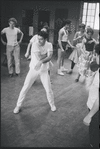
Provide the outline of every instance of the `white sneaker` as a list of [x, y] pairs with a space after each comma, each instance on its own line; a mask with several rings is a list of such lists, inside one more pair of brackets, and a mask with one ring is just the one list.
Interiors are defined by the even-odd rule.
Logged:
[[56, 110], [56, 108], [54, 104], [52, 107], [51, 105], [51, 111], [55, 112]]
[[58, 68], [58, 73], [59, 75], [64, 76], [64, 73], [59, 69]]
[[65, 71], [65, 72], [69, 70], [67, 69], [66, 69], [63, 67], [61, 67], [61, 71]]
[[21, 107], [16, 106], [14, 110], [13, 109], [13, 113], [17, 114], [18, 113], [20, 112]]

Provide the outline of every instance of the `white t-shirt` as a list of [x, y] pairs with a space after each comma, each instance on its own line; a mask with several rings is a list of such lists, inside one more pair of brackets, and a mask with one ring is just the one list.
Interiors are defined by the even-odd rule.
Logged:
[[[38, 42], [36, 42], [32, 44], [31, 53], [31, 59], [30, 66], [29, 64], [30, 69], [34, 69], [34, 68], [39, 61], [36, 56], [35, 53], [36, 52], [40, 52], [41, 55], [47, 54], [48, 56], [48, 53], [53, 51], [53, 47], [51, 43], [46, 41], [46, 42], [44, 46], [39, 46]], [[43, 71], [48, 70], [48, 62], [43, 64], [42, 63], [40, 70]]]
[[13, 28], [15, 29], [12, 29], [9, 27], [5, 28], [0, 32], [7, 34], [6, 35], [7, 41], [7, 45], [14, 46], [18, 44], [17, 39], [17, 34], [21, 32], [20, 29], [19, 29], [15, 27]]
[[37, 34], [35, 35], [31, 38], [30, 43], [32, 43], [32, 48], [31, 46], [32, 50], [34, 47], [34, 43], [37, 42], [38, 42], [38, 35]]
[[92, 83], [89, 90], [89, 95], [87, 103], [87, 107], [91, 110], [93, 106], [93, 105], [95, 102], [99, 97], [99, 70], [98, 70], [95, 75]]

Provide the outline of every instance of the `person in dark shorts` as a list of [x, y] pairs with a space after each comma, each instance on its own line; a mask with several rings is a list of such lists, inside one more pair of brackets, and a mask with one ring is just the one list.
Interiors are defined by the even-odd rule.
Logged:
[[64, 20], [63, 27], [59, 30], [58, 39], [58, 69], [57, 73], [62, 76], [64, 76], [64, 73], [63, 72], [68, 70], [64, 68], [64, 58], [66, 49], [68, 45], [72, 48], [74, 48], [71, 44], [68, 38], [68, 34], [70, 34], [68, 32], [71, 22], [70, 20], [66, 20], [65, 22]]

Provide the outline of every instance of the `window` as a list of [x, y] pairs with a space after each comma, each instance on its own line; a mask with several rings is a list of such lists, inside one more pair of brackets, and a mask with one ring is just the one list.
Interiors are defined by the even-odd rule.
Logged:
[[82, 19], [82, 23], [86, 24], [86, 26], [89, 26], [93, 28], [94, 29], [100, 30], [99, 29], [99, 3], [84, 3], [83, 8], [83, 14]]

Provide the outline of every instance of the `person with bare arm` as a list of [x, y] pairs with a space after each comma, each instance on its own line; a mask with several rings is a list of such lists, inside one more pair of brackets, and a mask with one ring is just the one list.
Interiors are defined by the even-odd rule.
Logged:
[[[20, 73], [20, 43], [21, 43], [23, 38], [23, 34], [21, 30], [19, 28], [15, 27], [17, 23], [17, 20], [15, 18], [11, 18], [8, 20], [9, 26], [9, 27], [4, 28], [1, 32], [1, 41], [5, 46], [6, 44], [6, 49], [7, 61], [9, 76], [12, 77], [13, 77], [14, 72], [13, 63], [13, 58], [14, 56], [15, 66], [15, 72], [17, 77]], [[7, 43], [3, 41], [2, 35], [5, 34], [7, 39]], [[17, 35], [20, 34], [21, 34], [20, 39], [21, 40], [17, 41]]]
[[71, 21], [69, 20], [67, 20], [63, 22], [63, 27], [59, 30], [58, 37], [58, 72], [57, 70], [58, 75], [64, 76], [64, 73], [62, 72], [66, 71], [64, 72], [68, 71], [68, 70], [64, 68], [64, 60], [66, 49], [68, 45], [72, 48], [74, 48], [71, 44], [68, 38], [70, 37], [68, 37], [69, 33], [68, 31], [71, 23]]
[[34, 83], [38, 76], [40, 76], [40, 78], [44, 88], [45, 88], [46, 93], [49, 104], [51, 108], [51, 111], [56, 111], [56, 107], [55, 107], [53, 91], [52, 90], [50, 81], [50, 77], [48, 73], [48, 62], [51, 60], [53, 52], [53, 47], [51, 43], [49, 42], [47, 42], [48, 35], [49, 34], [43, 31], [40, 31], [38, 34], [38, 42], [36, 42], [32, 45], [31, 52], [31, 57], [30, 68], [25, 80], [24, 84], [20, 93], [18, 99], [16, 106], [13, 112], [15, 113], [19, 113], [23, 102], [25, 99], [26, 95], [28, 91], [31, 87], [33, 83]]

